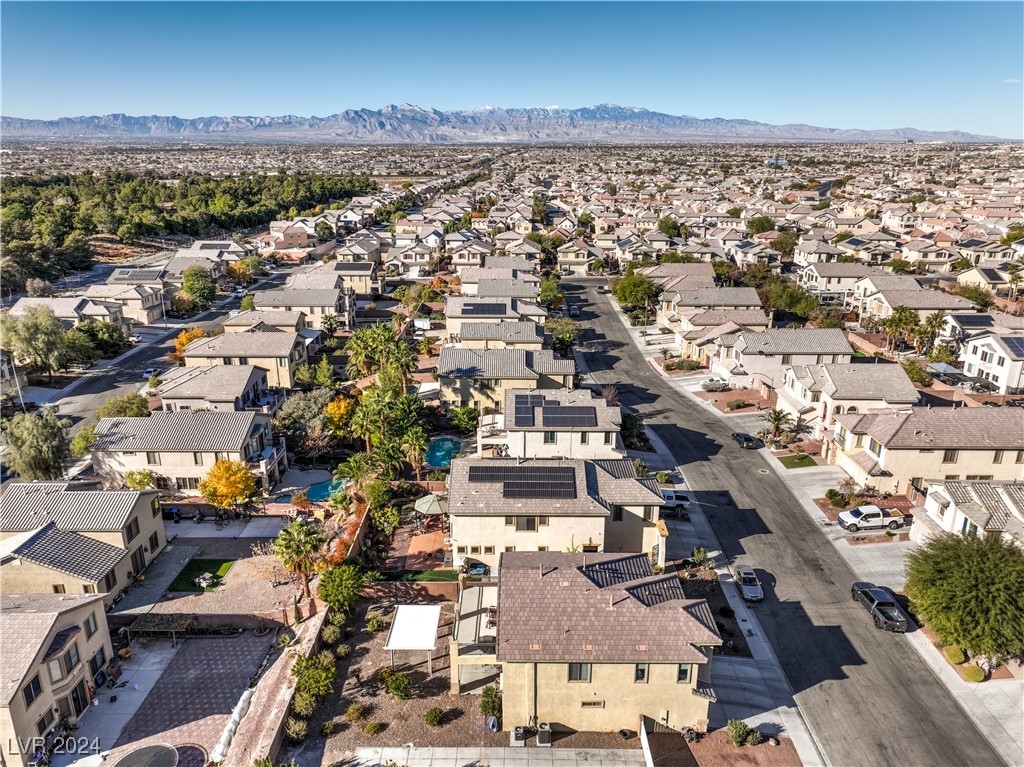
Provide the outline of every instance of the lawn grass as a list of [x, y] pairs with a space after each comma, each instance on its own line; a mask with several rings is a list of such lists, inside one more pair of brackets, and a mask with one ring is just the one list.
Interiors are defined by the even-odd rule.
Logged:
[[381, 573], [381, 580], [388, 581], [413, 582], [454, 582], [458, 580], [458, 571], [454, 570], [431, 570], [419, 571], [401, 570]]
[[172, 592], [191, 592], [198, 593], [203, 591], [194, 582], [196, 578], [207, 572], [213, 574], [213, 585], [204, 590], [211, 591], [218, 586], [236, 561], [229, 559], [193, 559], [185, 567], [167, 589]]
[[812, 456], [806, 455], [789, 455], [779, 457], [778, 460], [788, 469], [792, 469], [812, 466], [816, 465]]

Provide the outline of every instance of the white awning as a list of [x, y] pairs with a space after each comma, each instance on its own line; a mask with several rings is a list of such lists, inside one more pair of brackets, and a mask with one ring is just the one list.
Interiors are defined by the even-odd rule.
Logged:
[[388, 636], [384, 649], [390, 652], [392, 668], [394, 666], [394, 651], [427, 651], [428, 665], [428, 677], [432, 672], [432, 653], [435, 646], [441, 611], [441, 605], [399, 605], [390, 627]]

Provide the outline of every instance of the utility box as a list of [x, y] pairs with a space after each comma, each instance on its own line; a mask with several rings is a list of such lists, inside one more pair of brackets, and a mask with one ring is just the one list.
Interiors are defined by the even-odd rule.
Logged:
[[552, 743], [551, 734], [551, 728], [550, 723], [544, 722], [539, 722], [537, 730], [537, 747], [551, 747]]
[[521, 726], [517, 726], [510, 733], [510, 747], [525, 747], [526, 735], [525, 727]]

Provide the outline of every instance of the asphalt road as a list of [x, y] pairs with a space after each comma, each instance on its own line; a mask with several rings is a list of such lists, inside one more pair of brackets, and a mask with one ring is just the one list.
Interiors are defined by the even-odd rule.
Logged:
[[564, 285], [570, 299], [584, 303], [582, 351], [596, 383], [618, 385], [621, 403], [635, 408], [668, 446], [704, 509], [730, 563], [739, 557], [756, 568], [765, 589], [765, 601], [756, 608], [761, 627], [779, 659], [801, 711], [833, 767], [948, 767], [1002, 765], [1002, 760], [903, 637], [874, 629], [866, 610], [850, 598], [850, 585], [857, 579], [815, 523], [803, 512], [788, 486], [767, 467], [762, 451], [740, 449], [731, 439], [729, 426], [662, 380], [647, 364], [604, 296], [597, 294], [594, 281]]

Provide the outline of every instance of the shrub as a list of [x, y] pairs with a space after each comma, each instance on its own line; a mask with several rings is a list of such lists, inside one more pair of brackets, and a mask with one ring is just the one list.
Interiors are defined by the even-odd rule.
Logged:
[[363, 728], [364, 735], [372, 736], [376, 736], [384, 730], [384, 723], [372, 721], [366, 723]]
[[305, 719], [312, 717], [316, 710], [318, 702], [316, 698], [305, 692], [297, 692], [294, 697], [291, 706], [292, 712], [295, 716]]
[[355, 635], [355, 628], [348, 626], [350, 627], [344, 627], [342, 632], [343, 638], [348, 639]]
[[433, 470], [427, 473], [426, 478], [429, 481], [443, 481], [447, 478], [447, 474], [444, 470], [436, 469], [438, 470]]
[[481, 712], [484, 716], [494, 716], [500, 719], [502, 714], [502, 701], [499, 693], [496, 687], [489, 685], [482, 689], [480, 706]]
[[386, 687], [388, 681], [395, 672], [391, 667], [385, 666], [378, 670], [376, 674], [376, 680], [379, 685]]
[[735, 612], [732, 608], [727, 605], [723, 605], [719, 610], [719, 615], [725, 618], [731, 618], [735, 616]]
[[966, 658], [962, 649], [956, 645], [949, 645], [942, 650], [949, 662], [955, 665], [959, 665], [965, 662]]
[[377, 633], [387, 628], [387, 622], [379, 613], [373, 613], [368, 616], [367, 623], [367, 628], [370, 632]]
[[726, 382], [714, 380], [716, 381], [706, 381], [700, 385], [705, 392], [716, 392], [718, 393], [730, 391], [731, 387]]
[[330, 625], [341, 628], [347, 619], [347, 615], [344, 611], [331, 609], [328, 614], [327, 621]]
[[438, 707], [432, 707], [425, 712], [424, 717], [424, 721], [428, 726], [435, 727], [441, 727], [444, 723], [444, 711]]
[[669, 474], [664, 471], [658, 471], [655, 476], [658, 483], [663, 484], [669, 482]]
[[366, 714], [366, 707], [360, 703], [354, 702], [348, 706], [343, 716], [343, 717], [347, 722], [354, 723], [362, 720]]
[[335, 653], [338, 659], [343, 659], [348, 657], [351, 653], [352, 649], [350, 645], [346, 644], [340, 644], [335, 649]]
[[973, 665], [968, 665], [963, 670], [963, 676], [966, 681], [974, 683], [979, 683], [985, 680], [985, 672], [980, 667]]
[[321, 638], [326, 645], [334, 645], [339, 641], [341, 632], [338, 626], [329, 623], [324, 626], [321, 632]]
[[759, 744], [763, 739], [759, 731], [750, 727], [741, 720], [729, 720], [726, 729], [731, 742], [734, 746], [739, 747], [749, 745], [753, 746]]
[[637, 477], [643, 478], [649, 476], [649, 469], [647, 463], [642, 459], [638, 458], [633, 460], [633, 467]]
[[825, 492], [825, 497], [834, 508], [844, 508], [847, 504], [847, 496], [834, 488], [830, 488]]
[[333, 735], [335, 732], [338, 724], [332, 719], [324, 721], [320, 726], [319, 730], [320, 736], [327, 737]]
[[361, 686], [362, 684], [361, 673], [362, 675], [362, 666], [357, 665], [350, 668], [349, 673], [356, 681], [357, 685]]
[[738, 400], [733, 400], [727, 403], [726, 408], [727, 411], [732, 411], [740, 409], [748, 406], [750, 404], [746, 401], [741, 399], [736, 399]]
[[695, 565], [702, 566], [708, 563], [709, 559], [707, 549], [702, 547], [697, 547], [693, 549], [692, 555], [692, 559]]
[[390, 674], [385, 683], [386, 688], [391, 695], [400, 700], [408, 699], [411, 693], [412, 683], [411, 679], [407, 674], [400, 672]]
[[299, 744], [305, 740], [308, 734], [308, 723], [306, 720], [289, 717], [286, 723], [285, 730], [285, 734], [289, 741], [295, 744]]

